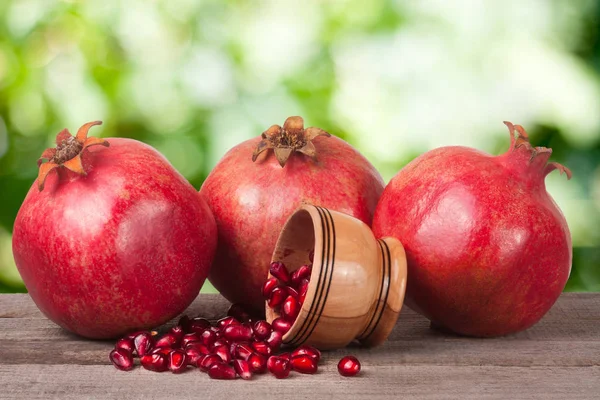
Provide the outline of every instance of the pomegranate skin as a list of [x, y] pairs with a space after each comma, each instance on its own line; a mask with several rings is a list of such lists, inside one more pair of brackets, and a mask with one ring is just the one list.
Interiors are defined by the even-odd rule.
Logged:
[[304, 202], [326, 207], [349, 214], [370, 225], [377, 202], [383, 190], [384, 184], [380, 175], [368, 160], [346, 142], [336, 137], [318, 137], [312, 141], [316, 150], [317, 162], [304, 154], [293, 153], [282, 168], [272, 151], [262, 153], [255, 162], [251, 161], [253, 152], [261, 140], [260, 136], [243, 142], [227, 152], [207, 178], [200, 191], [214, 214], [218, 228], [218, 248], [209, 277], [210, 282], [231, 302], [243, 304], [259, 315], [264, 315], [264, 299], [261, 294], [277, 238], [286, 220], [292, 212]]
[[91, 146], [80, 154], [87, 175], [81, 176], [61, 167], [49, 174], [42, 192], [35, 183], [28, 193], [19, 211], [14, 225], [13, 250], [17, 267], [33, 300], [45, 315], [63, 328], [89, 338], [115, 338], [128, 332], [159, 326], [183, 311], [196, 297], [207, 276], [216, 247], [216, 224], [210, 210], [194, 188], [152, 147], [131, 139], [107, 138], [110, 147]]
[[[564, 288], [570, 272], [572, 257], [571, 237], [565, 218], [546, 190], [544, 177], [555, 168], [570, 175], [569, 170], [556, 163], [546, 163], [552, 150], [543, 148], [532, 148], [522, 127], [506, 123], [511, 131], [511, 146], [508, 153], [495, 157], [467, 147], [444, 147], [427, 152], [406, 165], [391, 181], [382, 195], [374, 217], [373, 230], [377, 237], [394, 236], [404, 244], [408, 259], [407, 305], [431, 320], [432, 324], [463, 335], [486, 337], [504, 335], [527, 329], [540, 320], [555, 302]], [[519, 137], [515, 140], [514, 129], [519, 130]]]

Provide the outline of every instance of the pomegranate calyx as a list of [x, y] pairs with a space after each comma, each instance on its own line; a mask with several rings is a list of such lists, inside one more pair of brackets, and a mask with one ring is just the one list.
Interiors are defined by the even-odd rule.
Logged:
[[276, 157], [281, 167], [284, 167], [290, 157], [295, 151], [306, 155], [316, 161], [316, 148], [312, 142], [316, 137], [321, 136], [331, 137], [329, 133], [321, 129], [313, 127], [304, 128], [304, 121], [302, 117], [296, 116], [288, 117], [283, 126], [274, 125], [261, 134], [262, 138], [253, 153], [252, 160], [255, 162], [260, 154], [266, 150], [273, 149]]
[[[571, 179], [572, 173], [569, 168], [555, 162], [547, 163], [552, 153], [552, 149], [540, 146], [534, 147], [530, 144], [528, 135], [525, 129], [520, 125], [515, 125], [508, 121], [504, 121], [504, 124], [508, 127], [511, 140], [510, 152], [520, 151], [529, 156], [529, 165], [537, 165], [543, 172], [543, 177], [557, 168], [562, 176], [564, 172], [568, 179]], [[515, 139], [515, 130], [517, 132], [517, 136]]]
[[81, 155], [84, 150], [90, 146], [97, 145], [109, 146], [109, 142], [103, 139], [94, 137], [87, 137], [89, 129], [93, 126], [102, 124], [102, 121], [93, 121], [85, 124], [79, 128], [75, 137], [66, 128], [56, 135], [56, 148], [47, 148], [37, 161], [39, 170], [38, 175], [38, 187], [39, 191], [43, 191], [46, 178], [51, 171], [59, 167], [64, 167], [80, 175], [87, 175], [82, 163]]

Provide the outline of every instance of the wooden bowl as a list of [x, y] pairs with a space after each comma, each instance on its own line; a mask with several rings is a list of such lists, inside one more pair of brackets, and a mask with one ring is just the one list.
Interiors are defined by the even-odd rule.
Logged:
[[[314, 248], [314, 256], [311, 278], [306, 298], [299, 315], [290, 329], [283, 337], [284, 343], [294, 346], [307, 343], [320, 349], [343, 348], [355, 340], [366, 346], [374, 346], [382, 343], [388, 337], [396, 322], [404, 300], [407, 272], [405, 251], [401, 243], [395, 238], [376, 239], [368, 226], [361, 221], [346, 214], [311, 205], [302, 205], [287, 221], [279, 238], [271, 261], [282, 261], [291, 273], [302, 265], [310, 264], [309, 254]], [[267, 322], [279, 317], [278, 313], [266, 305]]]

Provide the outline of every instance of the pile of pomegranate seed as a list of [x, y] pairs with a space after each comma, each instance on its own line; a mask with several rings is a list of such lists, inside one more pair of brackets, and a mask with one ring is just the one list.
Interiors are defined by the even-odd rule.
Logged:
[[[251, 379], [254, 374], [262, 374], [268, 371], [278, 379], [287, 378], [291, 371], [306, 374], [313, 374], [317, 372], [321, 354], [319, 350], [311, 346], [303, 345], [290, 352], [279, 353], [283, 335], [289, 330], [296, 318], [306, 295], [312, 266], [307, 264], [290, 274], [282, 263], [276, 262], [270, 265], [271, 278], [264, 284], [263, 293], [269, 304], [280, 312], [282, 317], [275, 319], [271, 325], [265, 320], [253, 321], [241, 305], [235, 304], [230, 307], [226, 316], [213, 323], [205, 318], [182, 316], [176, 326], [159, 336], [156, 331], [149, 332], [145, 331], [132, 333], [118, 340], [109, 356], [110, 360], [117, 369], [128, 371], [134, 368], [134, 357], [139, 357], [139, 361], [143, 368], [151, 371], [180, 373], [192, 368], [205, 372], [213, 379], [234, 379], [239, 376], [243, 379]], [[358, 368], [353, 370], [347, 362], [343, 370], [340, 366], [346, 357], [338, 365], [339, 373], [345, 376], [355, 376], [361, 368], [355, 357]]]

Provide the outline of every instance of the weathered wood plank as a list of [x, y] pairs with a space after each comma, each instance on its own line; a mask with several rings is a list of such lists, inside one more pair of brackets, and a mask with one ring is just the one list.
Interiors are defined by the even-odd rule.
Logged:
[[213, 399], [247, 399], [251, 398], [274, 399], [300, 398], [311, 399], [368, 399], [391, 398], [416, 399], [445, 399], [449, 398], [472, 399], [596, 399], [600, 390], [600, 367], [565, 368], [475, 367], [412, 366], [402, 365], [383, 367], [365, 365], [362, 376], [355, 378], [343, 378], [338, 375], [333, 364], [324, 365], [320, 373], [312, 376], [291, 375], [287, 380], [276, 380], [269, 376], [259, 376], [252, 381], [214, 381], [198, 371], [193, 370], [180, 375], [153, 373], [140, 369], [125, 373], [102, 366], [57, 366], [35, 365], [0, 365], [0, 375], [3, 381], [0, 399], [53, 399], [108, 398], [131, 399], [169, 398], [188, 399], [208, 398]]

